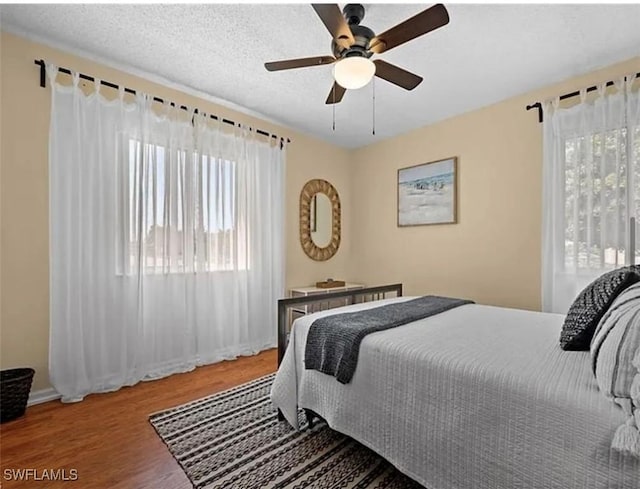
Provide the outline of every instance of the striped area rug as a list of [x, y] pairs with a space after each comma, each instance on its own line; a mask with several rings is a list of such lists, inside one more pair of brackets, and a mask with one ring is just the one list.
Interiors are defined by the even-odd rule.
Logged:
[[302, 430], [296, 431], [285, 421], [278, 421], [277, 411], [268, 397], [275, 373], [229, 390], [193, 402], [151, 415], [149, 420], [196, 489], [260, 489], [264, 488], [293, 489], [338, 489], [423, 489], [420, 485], [402, 474], [381, 457], [352, 439], [332, 430], [324, 423], [314, 423], [312, 430], [308, 429], [303, 414], [299, 413]]

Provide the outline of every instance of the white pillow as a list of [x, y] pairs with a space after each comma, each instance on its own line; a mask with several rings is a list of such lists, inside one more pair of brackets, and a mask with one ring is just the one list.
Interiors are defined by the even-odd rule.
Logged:
[[591, 344], [592, 364], [599, 388], [606, 396], [621, 406], [627, 416], [627, 421], [617, 429], [611, 448], [640, 457], [640, 282], [624, 290], [614, 301], [597, 326]]

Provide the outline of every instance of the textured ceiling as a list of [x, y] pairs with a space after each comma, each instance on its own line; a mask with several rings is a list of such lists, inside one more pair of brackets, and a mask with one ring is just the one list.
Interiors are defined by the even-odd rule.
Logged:
[[[376, 81], [376, 136], [372, 135], [372, 86], [347, 93], [342, 103], [336, 106], [336, 130], [332, 131], [332, 108], [323, 104], [332, 84], [331, 66], [268, 73], [263, 66], [264, 61], [330, 54], [330, 36], [309, 5], [219, 5], [95, 5], [2, 5], [1, 12], [2, 26], [10, 31], [28, 33], [73, 51], [93, 54], [99, 58], [143, 70], [251, 110], [283, 124], [345, 147], [358, 147], [601, 67], [640, 54], [640, 5], [479, 5], [457, 4], [447, 5], [452, 21], [446, 26], [380, 56], [424, 77], [424, 82], [410, 93], [382, 80]], [[426, 5], [367, 5], [363, 23], [378, 33], [426, 8]]]

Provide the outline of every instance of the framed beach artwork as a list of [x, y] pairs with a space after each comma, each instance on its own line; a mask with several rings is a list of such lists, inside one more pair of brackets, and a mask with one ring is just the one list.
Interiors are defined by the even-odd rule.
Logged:
[[398, 200], [398, 226], [409, 226], [456, 223], [457, 215], [456, 203], [457, 199], [457, 157], [446, 159], [418, 165], [398, 170], [397, 194]]

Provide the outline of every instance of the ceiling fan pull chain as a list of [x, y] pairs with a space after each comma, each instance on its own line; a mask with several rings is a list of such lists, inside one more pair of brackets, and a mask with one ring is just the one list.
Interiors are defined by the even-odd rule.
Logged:
[[333, 102], [332, 106], [333, 120], [333, 125], [332, 127], [334, 132], [335, 130], [335, 106], [336, 108], [335, 99], [335, 83], [332, 90]]
[[373, 123], [372, 129], [372, 133], [375, 137], [376, 132], [375, 131], [375, 125], [376, 121], [375, 114], [376, 116], [375, 107], [375, 99], [376, 101], [375, 92], [375, 76], [372, 80], [373, 96], [373, 101], [372, 105], [373, 105], [372, 115]]

